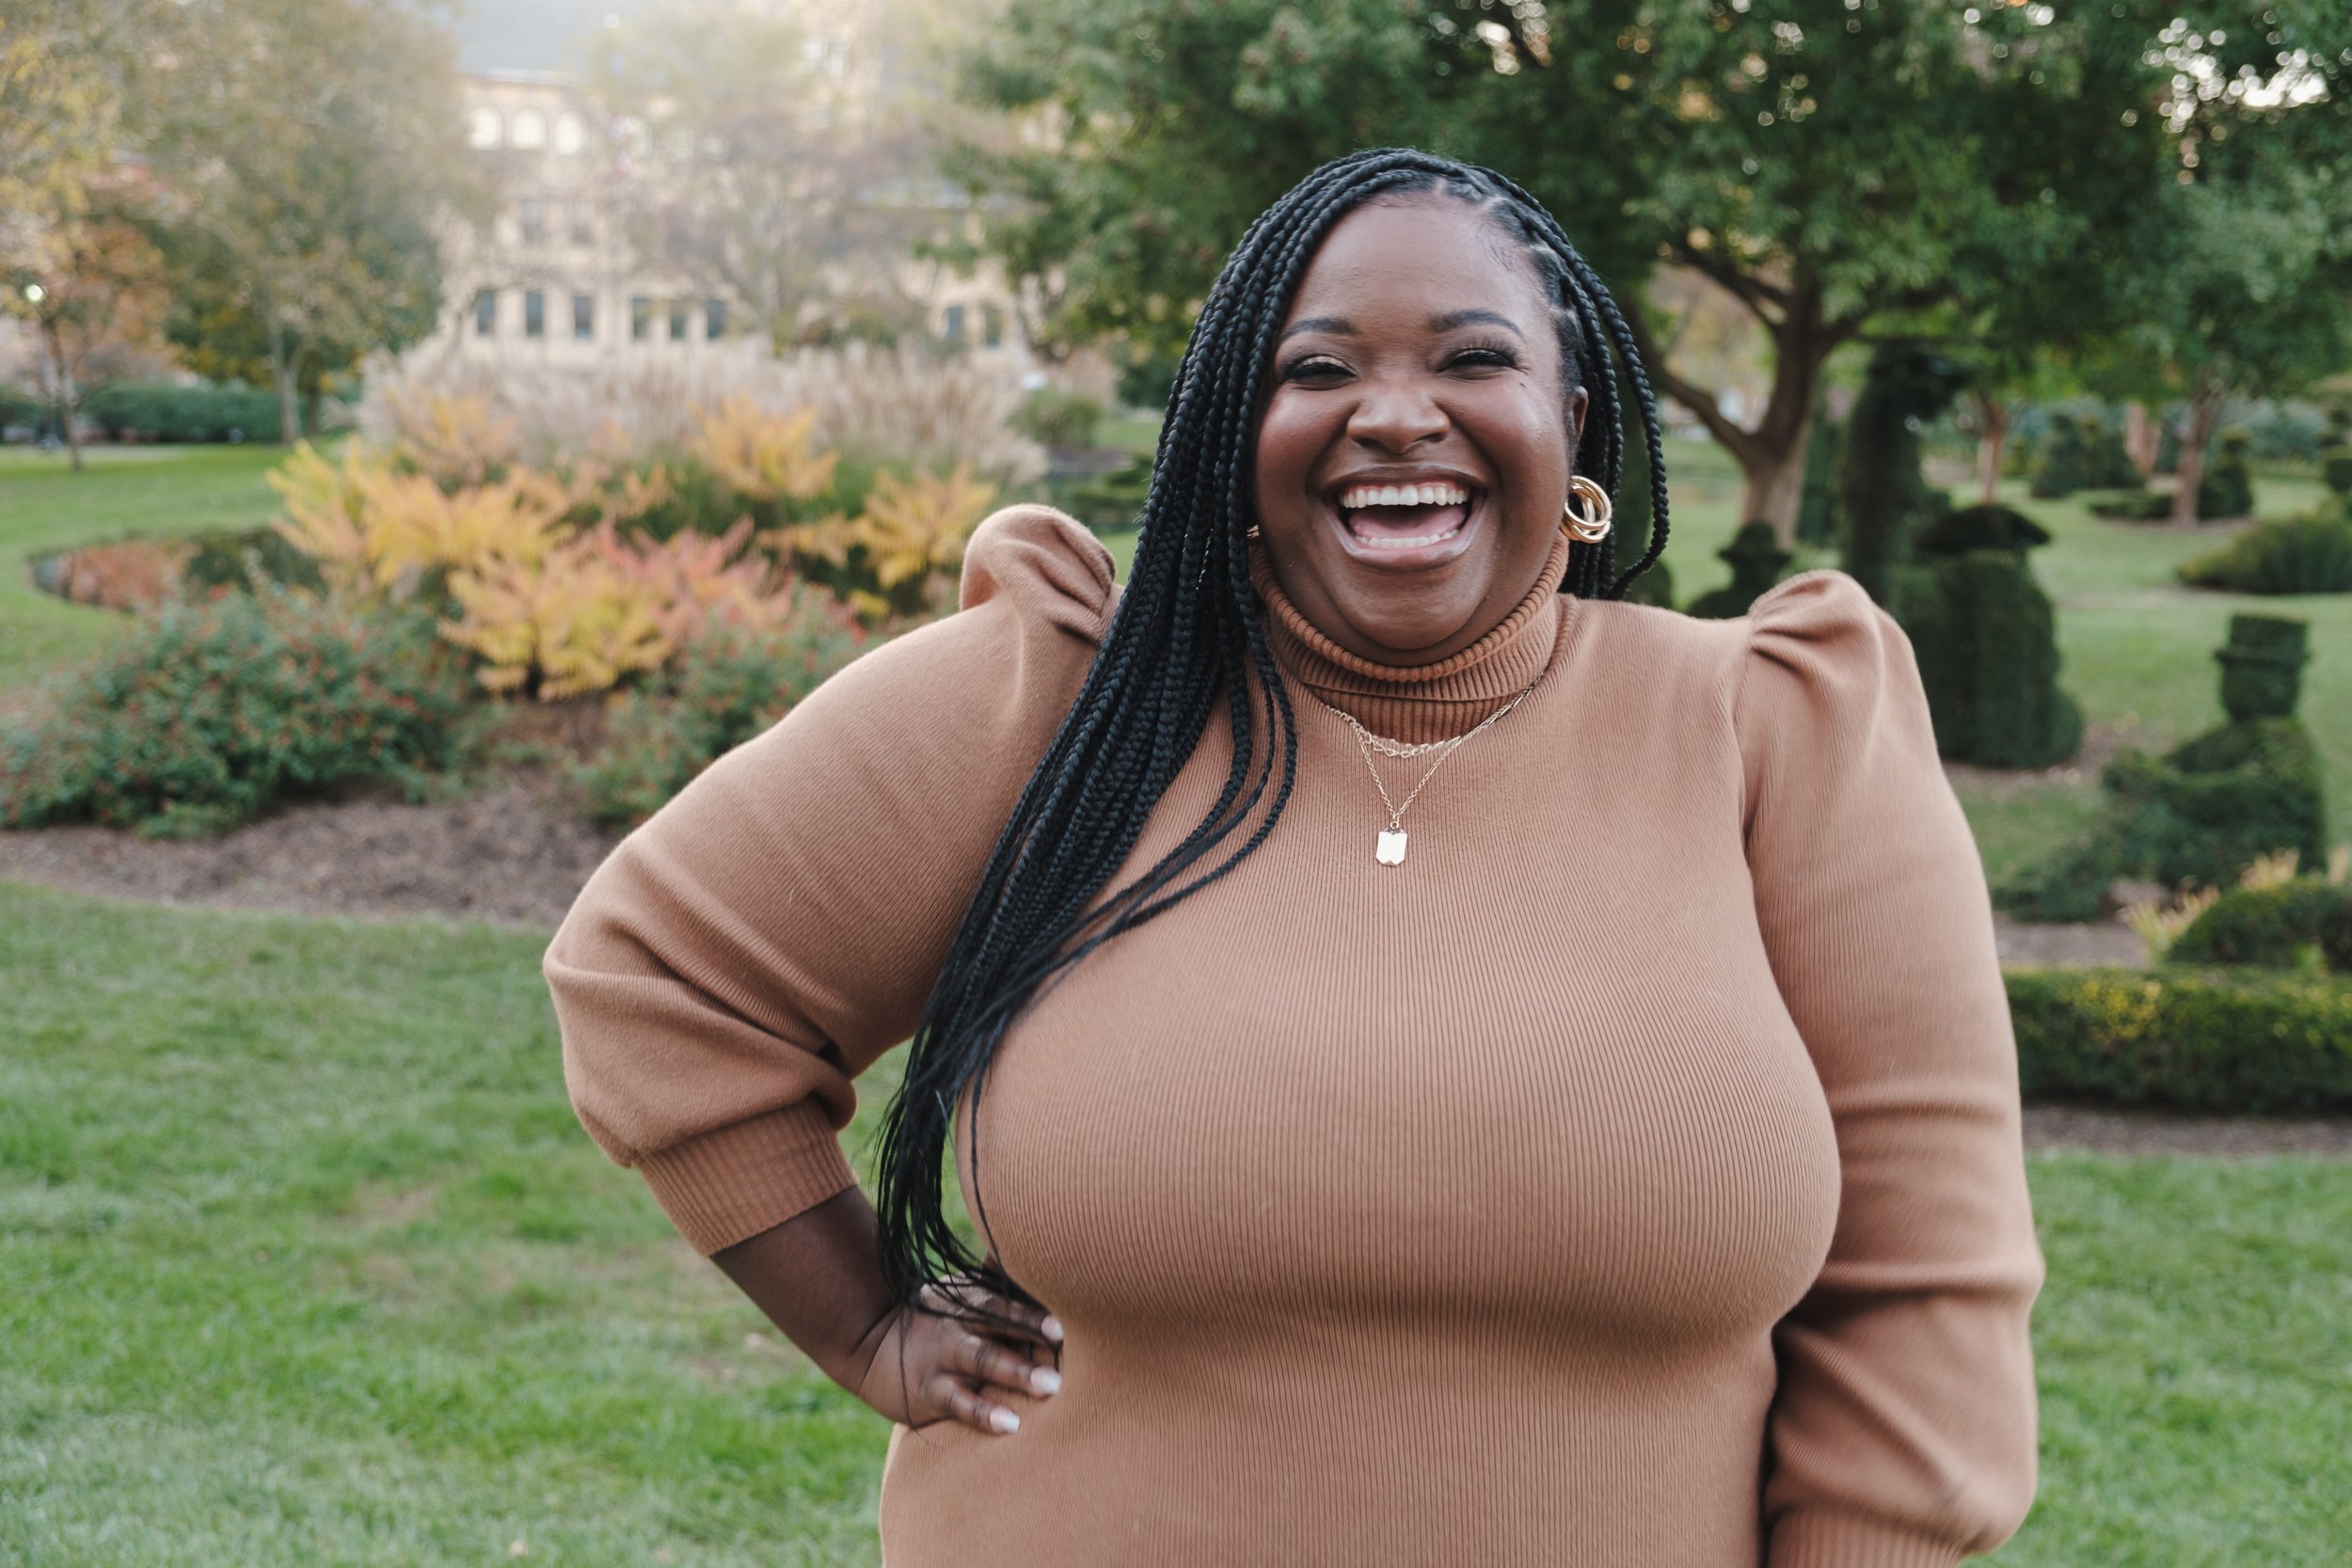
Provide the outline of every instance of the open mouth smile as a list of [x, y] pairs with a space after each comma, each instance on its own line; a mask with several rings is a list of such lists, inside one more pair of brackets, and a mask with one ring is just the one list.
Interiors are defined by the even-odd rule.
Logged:
[[1478, 493], [1457, 482], [1444, 480], [1409, 483], [1365, 483], [1346, 484], [1328, 499], [1341, 541], [1350, 555], [1371, 565], [1391, 568], [1410, 568], [1437, 564], [1460, 553], [1479, 515]]

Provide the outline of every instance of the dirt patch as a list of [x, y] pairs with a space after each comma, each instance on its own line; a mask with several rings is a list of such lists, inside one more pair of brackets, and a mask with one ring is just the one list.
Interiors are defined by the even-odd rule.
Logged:
[[542, 927], [556, 926], [619, 836], [580, 820], [550, 774], [523, 774], [495, 791], [425, 805], [371, 798], [295, 806], [213, 840], [151, 841], [117, 830], [75, 826], [0, 832], [0, 876], [72, 891], [173, 903], [369, 916], [435, 914]]
[[2249, 1157], [2289, 1154], [2352, 1160], [2352, 1119], [2302, 1119], [2193, 1117], [2159, 1112], [2036, 1106], [2025, 1111], [2025, 1143], [2028, 1150], [2042, 1152], [2082, 1150], [2111, 1154]]

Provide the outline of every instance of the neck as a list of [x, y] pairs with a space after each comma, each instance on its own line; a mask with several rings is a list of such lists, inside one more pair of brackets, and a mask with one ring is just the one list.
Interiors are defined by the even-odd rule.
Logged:
[[1511, 697], [1534, 683], [1549, 666], [1572, 603], [1557, 592], [1567, 564], [1568, 541], [1559, 535], [1542, 572], [1508, 615], [1473, 643], [1442, 660], [1426, 665], [1398, 666], [1376, 663], [1340, 647], [1298, 612], [1277, 584], [1262, 545], [1251, 545], [1252, 578], [1267, 611], [1267, 629], [1279, 665], [1317, 699], [1352, 716], [1379, 736], [1415, 744], [1464, 735]]

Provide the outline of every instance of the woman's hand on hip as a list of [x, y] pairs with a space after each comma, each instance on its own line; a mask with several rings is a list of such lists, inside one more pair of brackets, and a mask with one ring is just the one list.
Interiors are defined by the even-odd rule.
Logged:
[[[914, 1429], [951, 1418], [983, 1433], [1004, 1435], [1019, 1429], [1019, 1414], [1002, 1400], [1006, 1390], [1046, 1399], [1060, 1388], [1059, 1360], [1060, 1323], [1045, 1311], [988, 1291], [966, 1288], [957, 1298], [1000, 1321], [977, 1321], [901, 1306], [883, 1318], [866, 1337], [872, 1347], [862, 1374], [847, 1386], [864, 1402], [887, 1418]], [[928, 1304], [945, 1307], [950, 1299], [939, 1286], [930, 1286], [924, 1292]]]

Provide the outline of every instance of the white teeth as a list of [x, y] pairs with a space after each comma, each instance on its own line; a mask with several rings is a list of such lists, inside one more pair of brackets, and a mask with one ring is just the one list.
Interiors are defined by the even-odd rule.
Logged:
[[1458, 526], [1436, 533], [1406, 537], [1359, 537], [1359, 543], [1370, 547], [1384, 549], [1401, 549], [1433, 545], [1451, 538], [1460, 531]]
[[1358, 485], [1343, 491], [1338, 500], [1343, 510], [1355, 510], [1371, 506], [1431, 506], [1466, 504], [1470, 498], [1466, 488], [1451, 483], [1431, 483], [1410, 485]]

